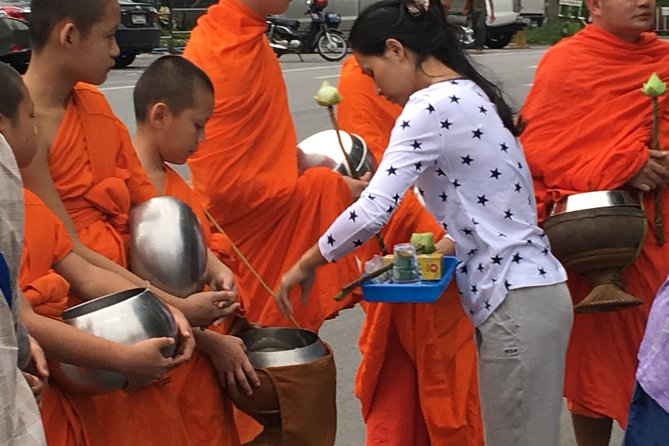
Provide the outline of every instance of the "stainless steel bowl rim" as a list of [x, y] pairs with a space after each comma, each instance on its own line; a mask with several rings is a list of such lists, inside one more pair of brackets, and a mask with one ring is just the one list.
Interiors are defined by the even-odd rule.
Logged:
[[641, 206], [638, 200], [633, 197], [629, 192], [622, 190], [609, 190], [605, 191], [596, 191], [574, 194], [563, 198], [553, 205], [550, 216], [571, 212], [593, 209], [611, 207], [635, 207], [639, 208]]

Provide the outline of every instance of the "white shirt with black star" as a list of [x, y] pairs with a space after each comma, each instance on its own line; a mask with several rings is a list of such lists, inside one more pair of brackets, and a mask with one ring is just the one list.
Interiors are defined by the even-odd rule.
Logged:
[[412, 95], [392, 130], [390, 142], [378, 170], [358, 201], [348, 208], [319, 240], [320, 251], [328, 261], [333, 261], [354, 250], [386, 224], [406, 191], [415, 184], [419, 189], [427, 208], [455, 240], [458, 263], [456, 276], [463, 306], [475, 326], [480, 326], [504, 299], [508, 290], [561, 283], [566, 280], [566, 274], [560, 263], [551, 255], [547, 236], [537, 224], [535, 203], [530, 173], [519, 142], [504, 126], [494, 105], [473, 81], [460, 79], [436, 83]]

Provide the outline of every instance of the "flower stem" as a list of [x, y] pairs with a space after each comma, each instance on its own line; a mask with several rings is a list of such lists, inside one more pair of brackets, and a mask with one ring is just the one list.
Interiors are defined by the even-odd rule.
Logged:
[[[657, 188], [654, 192], [654, 207], [655, 217], [654, 221], [656, 241], [658, 246], [664, 246], [664, 234], [661, 197], [662, 188]], [[659, 139], [659, 109], [657, 96], [651, 97], [652, 109], [652, 150], [661, 150]]]
[[330, 118], [333, 128], [335, 131], [340, 148], [343, 154], [350, 173], [353, 179], [359, 179], [357, 173], [354, 168], [353, 163], [350, 157], [343, 144], [339, 130], [338, 122], [337, 121], [334, 110], [334, 106], [328, 106], [328, 110]]

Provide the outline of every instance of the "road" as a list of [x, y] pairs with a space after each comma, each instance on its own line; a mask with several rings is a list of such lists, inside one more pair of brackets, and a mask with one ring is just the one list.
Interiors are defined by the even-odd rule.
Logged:
[[[364, 444], [365, 430], [361, 417], [359, 404], [353, 395], [353, 382], [360, 356], [357, 346], [358, 335], [363, 317], [362, 312], [357, 308], [344, 312], [336, 319], [325, 324], [321, 331], [322, 338], [332, 345], [336, 357], [338, 377], [338, 424], [337, 446], [358, 446]], [[315, 104], [313, 96], [324, 79], [337, 84], [340, 64], [326, 62], [315, 56], [306, 56], [303, 63], [296, 56], [290, 55], [282, 58], [281, 63], [289, 94], [291, 111], [295, 124], [299, 140], [319, 131], [330, 128], [327, 113]], [[511, 49], [490, 51], [480, 55], [473, 55], [472, 59], [480, 70], [503, 89], [515, 110], [519, 109], [532, 83], [536, 66], [545, 48], [515, 50]], [[132, 89], [142, 71], [156, 56], [139, 56], [133, 65], [126, 69], [112, 71], [106, 83], [101, 87], [115, 111], [133, 133], [135, 128], [132, 104]], [[560, 446], [576, 446], [567, 412], [563, 411]], [[622, 432], [616, 426], [611, 444], [617, 446], [622, 443]], [[187, 168], [179, 167], [179, 172], [188, 177]]]

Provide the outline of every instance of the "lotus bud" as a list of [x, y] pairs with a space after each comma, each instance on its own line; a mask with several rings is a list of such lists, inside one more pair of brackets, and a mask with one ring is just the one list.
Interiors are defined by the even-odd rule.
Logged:
[[645, 95], [653, 97], [657, 97], [662, 95], [666, 93], [666, 83], [662, 81], [660, 77], [654, 72], [650, 77], [647, 82], [643, 84], [642, 91]]
[[325, 107], [333, 106], [339, 104], [343, 99], [340, 94], [336, 87], [332, 86], [326, 79], [321, 85], [318, 91], [316, 96], [314, 98], [319, 105]]

